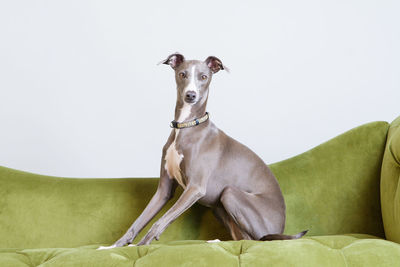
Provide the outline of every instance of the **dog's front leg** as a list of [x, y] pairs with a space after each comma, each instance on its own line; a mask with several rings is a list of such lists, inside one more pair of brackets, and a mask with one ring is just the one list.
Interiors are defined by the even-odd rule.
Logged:
[[149, 231], [137, 245], [145, 245], [150, 244], [152, 240], [157, 239], [158, 241], [159, 236], [168, 226], [171, 223], [196, 202], [205, 195], [205, 190], [197, 186], [188, 186], [174, 205], [155, 223], [153, 225]]
[[174, 180], [169, 178], [168, 174], [162, 170], [160, 179], [158, 187], [156, 192], [144, 210], [141, 214], [127, 231], [112, 247], [120, 247], [125, 245], [131, 243], [134, 239], [140, 232], [148, 223], [161, 209], [172, 197], [176, 188], [177, 184]]

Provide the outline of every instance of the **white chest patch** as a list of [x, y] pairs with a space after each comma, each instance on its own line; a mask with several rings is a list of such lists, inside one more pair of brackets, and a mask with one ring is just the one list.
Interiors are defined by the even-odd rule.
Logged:
[[183, 155], [178, 153], [176, 149], [175, 143], [175, 139], [171, 144], [167, 150], [165, 158], [165, 168], [170, 178], [175, 178], [180, 185], [184, 188], [186, 187], [186, 186], [183, 180], [181, 171], [180, 166], [180, 164], [184, 156]]
[[[179, 185], [183, 187], [185, 190], [186, 186], [186, 185], [183, 179], [181, 171], [180, 165], [184, 156], [183, 154], [179, 154], [176, 148], [176, 141], [179, 134], [180, 129], [175, 129], [175, 138], [174, 140], [168, 148], [166, 152], [165, 159], [165, 163], [164, 167], [168, 174], [171, 179], [175, 178]], [[180, 114], [178, 120], [179, 122], [183, 122], [190, 114], [191, 108], [191, 106], [185, 103], [183, 107], [180, 111]]]

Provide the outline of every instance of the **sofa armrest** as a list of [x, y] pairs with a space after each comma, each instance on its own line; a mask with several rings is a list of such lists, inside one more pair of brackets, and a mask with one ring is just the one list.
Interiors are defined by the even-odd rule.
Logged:
[[400, 187], [399, 183], [400, 175], [400, 117], [399, 117], [390, 124], [384, 156], [382, 164], [381, 177], [381, 201], [382, 217], [384, 225], [385, 234], [387, 239], [395, 242], [400, 243]]

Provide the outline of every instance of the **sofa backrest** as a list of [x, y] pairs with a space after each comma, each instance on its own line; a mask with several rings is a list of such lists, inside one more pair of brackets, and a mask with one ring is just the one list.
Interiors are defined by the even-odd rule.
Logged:
[[[22, 247], [27, 248], [52, 247], [72, 247], [90, 244], [111, 244], [123, 234], [142, 211], [156, 190], [158, 178], [82, 179], [43, 176], [0, 167], [0, 248]], [[384, 122], [375, 122], [358, 127], [296, 157], [271, 165], [271, 169], [277, 177], [284, 193], [287, 209], [286, 233], [293, 234], [306, 229], [310, 229], [309, 235], [318, 235], [348, 233], [364, 233], [383, 236], [383, 230], [379, 198], [379, 183], [380, 169], [388, 125]], [[159, 241], [187, 239], [230, 239], [229, 234], [214, 217], [209, 209], [196, 204], [168, 227], [161, 237]], [[152, 223], [164, 213], [179, 197], [181, 192], [179, 188], [175, 196], [153, 221], [142, 232], [136, 241], [144, 235]]]
[[271, 165], [272, 170], [278, 180], [284, 194], [287, 207], [287, 222], [285, 232], [292, 234], [305, 229], [310, 229], [309, 235], [323, 235], [353, 233], [362, 233], [384, 237], [380, 205], [380, 194], [379, 189], [381, 165], [388, 127], [388, 122], [374, 122], [357, 127], [326, 142], [304, 153], [290, 159]]
[[386, 147], [382, 165], [381, 182], [381, 194], [382, 214], [386, 237], [389, 240], [400, 243], [400, 187], [399, 183], [400, 177], [400, 117], [392, 122], [389, 129]]
[[[37, 175], [6, 168], [0, 166], [0, 248], [74, 247], [91, 244], [112, 244], [124, 233], [143, 210], [157, 188], [158, 178], [129, 178], [95, 179], [62, 178]], [[209, 210], [199, 205], [195, 205], [174, 222], [161, 236], [160, 240], [202, 239], [229, 238], [228, 234], [212, 215]], [[182, 190], [178, 189], [174, 198], [164, 208], [156, 218], [160, 217], [179, 197]], [[142, 231], [137, 241], [141, 238], [148, 229], [150, 225]]]

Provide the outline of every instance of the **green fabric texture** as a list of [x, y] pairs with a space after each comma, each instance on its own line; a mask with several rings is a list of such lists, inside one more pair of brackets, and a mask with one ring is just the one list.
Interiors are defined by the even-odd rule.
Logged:
[[382, 215], [385, 229], [386, 239], [400, 243], [400, 188], [399, 184], [400, 176], [400, 117], [392, 122], [389, 129], [387, 143], [385, 151], [384, 158], [382, 165], [381, 182], [381, 195]]
[[[213, 239], [230, 240], [229, 234], [214, 217], [209, 209], [196, 204], [174, 221], [160, 237], [160, 241], [154, 241], [150, 246], [116, 248], [104, 251], [94, 250], [100, 245], [110, 245], [122, 235], [143, 210], [157, 188], [158, 178], [82, 179], [45, 176], [0, 167], [0, 266], [133, 266], [177, 266], [182, 264], [200, 266], [291, 266], [394, 266], [400, 262], [400, 245], [383, 239], [386, 231], [387, 239], [399, 242], [400, 237], [397, 183], [399, 179], [400, 136], [397, 130], [400, 119], [390, 125], [385, 122], [373, 122], [355, 128], [298, 156], [270, 165], [282, 188], [287, 208], [286, 234], [293, 234], [306, 229], [310, 230], [306, 237], [298, 240], [265, 242], [259, 241], [227, 241], [216, 243], [207, 243], [203, 240]], [[142, 232], [136, 240], [140, 240], [150, 227], [177, 199], [182, 191], [178, 189], [174, 197], [159, 214]], [[382, 192], [380, 192], [380, 176], [382, 170]], [[383, 222], [381, 212], [380, 193], [382, 193], [382, 204]], [[389, 138], [386, 142], [389, 129]]]
[[[113, 243], [124, 233], [143, 210], [157, 188], [158, 179], [152, 178], [87, 179], [62, 178], [37, 175], [6, 168], [0, 166], [0, 248], [22, 248], [71, 247], [100, 243]], [[229, 239], [228, 233], [218, 222], [207, 208], [199, 205], [195, 205], [176, 220], [161, 236], [160, 241], [191, 239], [214, 239], [218, 238]], [[172, 199], [161, 211], [156, 218], [160, 217], [177, 199], [181, 192], [180, 188]], [[142, 237], [155, 221], [154, 220], [144, 229], [138, 239]]]
[[380, 205], [380, 193], [379, 189], [381, 165], [388, 127], [388, 122], [374, 122], [360, 126], [349, 131], [296, 157], [271, 165], [271, 169], [276, 176], [282, 189], [287, 207], [287, 215], [285, 233], [292, 234], [306, 229], [310, 230], [309, 235], [321, 235], [351, 233], [364, 233], [384, 237]]
[[228, 266], [316, 266], [398, 266], [400, 259], [400, 245], [366, 235], [340, 235], [336, 236], [327, 236], [309, 237], [297, 240], [265, 242], [259, 241], [228, 241], [216, 243], [207, 243], [203, 241], [171, 241], [164, 244], [152, 244], [148, 246], [115, 248], [111, 250], [96, 250], [97, 246], [93, 245], [71, 248], [25, 249], [0, 249], [0, 265], [4, 267], [35, 266], [45, 267], [50, 266], [76, 267], [103, 266], [134, 266], [138, 267], [145, 266], [217, 266], [221, 267]]

